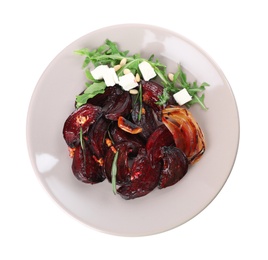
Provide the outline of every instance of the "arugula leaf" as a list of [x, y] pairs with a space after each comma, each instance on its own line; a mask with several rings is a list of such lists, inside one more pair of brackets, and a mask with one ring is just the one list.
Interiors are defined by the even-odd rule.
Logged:
[[104, 81], [100, 81], [102, 82], [95, 82], [89, 86], [87, 88], [84, 92], [84, 93], [77, 96], [76, 97], [76, 107], [78, 108], [83, 105], [87, 103], [88, 99], [89, 99], [97, 95], [98, 94], [103, 94], [105, 91], [106, 86]]
[[90, 53], [88, 48], [84, 48], [79, 50], [74, 51], [76, 54], [88, 56], [89, 52]]
[[135, 59], [134, 59], [128, 62], [118, 70], [117, 75], [120, 76], [124, 75], [124, 71], [125, 69], [129, 69], [134, 75], [138, 72], [138, 66], [141, 61], [141, 58], [137, 58]]
[[90, 51], [89, 49], [85, 48], [75, 51], [76, 54], [81, 55], [85, 57], [82, 67], [84, 69], [86, 78], [90, 82], [86, 82], [87, 89], [80, 95], [76, 96], [77, 107], [79, 107], [86, 103], [89, 99], [100, 93], [104, 93], [106, 87], [104, 81], [96, 80], [93, 77], [88, 67], [91, 62], [95, 67], [99, 65], [107, 65], [111, 67], [118, 65], [123, 58], [127, 58], [127, 63], [120, 68], [117, 72], [118, 77], [124, 75], [124, 70], [129, 69], [134, 75], [137, 73], [141, 74], [138, 66], [142, 61], [146, 61], [150, 64], [161, 81], [164, 88], [163, 92], [156, 104], [163, 105], [169, 100], [170, 96], [183, 88], [185, 88], [192, 97], [192, 100], [186, 104], [187, 108], [196, 103], [200, 104], [203, 109], [207, 109], [204, 102], [204, 95], [202, 92], [210, 85], [204, 81], [199, 87], [196, 81], [191, 83], [187, 81], [187, 76], [182, 70], [181, 66], [179, 64], [175, 74], [171, 82], [166, 71], [166, 66], [152, 55], [147, 59], [141, 57], [140, 54], [128, 55], [129, 51], [120, 51], [116, 43], [107, 39], [104, 44], [95, 49]]
[[156, 104], [161, 105], [163, 105], [169, 100], [170, 96], [168, 92], [168, 90], [169, 89], [165, 88], [163, 90], [162, 96], [161, 94], [158, 98], [160, 100], [156, 102]]
[[186, 105], [188, 108], [192, 105], [198, 103], [202, 108], [202, 109], [206, 110], [208, 109], [205, 104], [204, 101], [205, 96], [203, 93], [200, 97], [197, 93], [202, 92], [206, 89], [204, 88], [209, 86], [209, 84], [205, 82], [204, 82], [199, 86], [198, 86], [196, 81], [192, 83], [192, 84], [187, 81], [187, 77], [185, 73], [182, 70], [180, 65], [178, 68], [179, 75], [178, 73], [178, 76], [177, 81], [181, 87], [185, 88], [192, 97], [192, 100], [186, 103]]
[[85, 74], [87, 79], [94, 82], [95, 80], [91, 73], [89, 69], [87, 69], [89, 68], [85, 69]]
[[199, 87], [196, 81], [192, 83], [188, 82], [186, 74], [183, 72], [181, 66], [179, 65], [177, 70], [175, 74], [174, 73], [173, 81], [169, 83], [164, 84], [165, 87], [163, 93], [159, 98], [158, 104], [163, 105], [165, 104], [170, 97], [170, 95], [175, 93], [184, 88], [186, 89], [188, 93], [192, 96], [192, 100], [188, 102], [185, 104], [188, 108], [194, 104], [198, 103], [202, 108], [202, 109], [207, 110], [207, 108], [204, 102], [205, 95], [203, 93], [200, 97], [197, 93], [201, 93], [206, 90], [204, 89], [210, 85], [204, 81]]
[[205, 96], [203, 93], [201, 97], [200, 97], [196, 94], [192, 96], [192, 100], [188, 102], [187, 103], [186, 105], [188, 108], [192, 105], [196, 103], [200, 104], [202, 108], [202, 109], [206, 110], [209, 109], [205, 106], [204, 101]]

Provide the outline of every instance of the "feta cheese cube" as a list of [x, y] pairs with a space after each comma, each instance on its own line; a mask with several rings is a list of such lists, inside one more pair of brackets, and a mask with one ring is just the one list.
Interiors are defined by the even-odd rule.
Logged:
[[153, 68], [148, 62], [144, 61], [142, 62], [138, 65], [144, 80], [147, 81], [148, 81], [156, 76], [156, 74]]
[[114, 68], [108, 68], [103, 75], [103, 78], [105, 82], [106, 86], [114, 86], [114, 85], [119, 83], [117, 74], [116, 73]]
[[135, 80], [135, 76], [131, 72], [127, 74], [119, 77], [119, 85], [123, 87], [122, 88], [126, 91], [130, 91], [129, 90], [134, 88], [138, 86], [138, 84]]
[[106, 65], [100, 65], [98, 66], [94, 69], [91, 71], [91, 73], [94, 79], [99, 80], [103, 79], [103, 75], [105, 74], [106, 70], [108, 70], [109, 67]]
[[174, 98], [179, 105], [183, 105], [188, 102], [192, 100], [192, 98], [189, 94], [187, 90], [184, 87], [183, 89], [173, 95]]

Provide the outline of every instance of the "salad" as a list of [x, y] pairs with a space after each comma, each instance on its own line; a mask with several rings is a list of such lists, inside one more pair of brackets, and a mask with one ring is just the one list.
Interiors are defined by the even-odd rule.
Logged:
[[72, 170], [75, 177], [85, 183], [96, 184], [106, 180], [110, 182], [113, 193], [118, 194], [125, 199], [133, 199], [144, 196], [157, 188], [162, 189], [173, 185], [183, 178], [192, 164], [196, 163], [201, 158], [205, 151], [205, 141], [203, 132], [188, 108], [195, 104], [201, 105], [202, 109], [206, 110], [204, 89], [209, 85], [205, 82], [200, 85], [196, 82], [190, 83], [179, 64], [176, 73], [167, 73], [167, 67], [152, 55], [148, 58], [142, 57], [138, 54], [130, 55], [128, 51], [121, 51], [116, 43], [106, 39], [105, 43], [92, 51], [86, 48], [74, 52], [85, 57], [82, 68], [87, 79], [86, 86], [83, 92], [76, 96], [74, 110], [65, 121], [63, 128], [63, 137], [66, 142], [72, 162]]

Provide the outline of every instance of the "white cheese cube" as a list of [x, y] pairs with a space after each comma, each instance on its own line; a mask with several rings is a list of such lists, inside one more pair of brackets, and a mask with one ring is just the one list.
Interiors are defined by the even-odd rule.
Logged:
[[156, 74], [153, 68], [148, 62], [144, 61], [142, 62], [138, 65], [144, 80], [147, 81], [148, 81], [156, 76]]
[[117, 74], [116, 73], [114, 68], [108, 68], [103, 75], [103, 78], [107, 87], [116, 85], [115, 84], [119, 83]]
[[184, 87], [183, 89], [173, 95], [174, 98], [179, 105], [183, 105], [188, 102], [192, 100], [192, 98], [189, 94], [187, 90]]
[[91, 71], [91, 73], [94, 79], [99, 80], [103, 79], [103, 76], [108, 69], [109, 67], [106, 65], [100, 65], [98, 66], [94, 69]]
[[131, 72], [127, 74], [119, 77], [119, 85], [123, 87], [122, 88], [126, 91], [130, 91], [129, 90], [134, 88], [139, 85], [138, 84], [135, 80], [135, 76]]

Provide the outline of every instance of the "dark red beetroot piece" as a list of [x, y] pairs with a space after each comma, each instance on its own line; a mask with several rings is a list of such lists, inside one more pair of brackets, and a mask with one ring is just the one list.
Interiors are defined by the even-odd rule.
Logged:
[[[157, 103], [159, 100], [159, 95], [160, 97], [163, 93], [163, 86], [162, 86], [156, 82], [152, 81], [141, 81], [142, 87], [143, 98], [143, 102], [150, 106], [153, 109], [157, 116], [160, 121], [161, 121], [161, 115], [162, 109], [165, 107], [162, 105], [158, 105]], [[169, 101], [168, 99], [166, 105], [175, 105], [177, 104], [173, 97], [174, 96], [170, 96]]]
[[118, 126], [117, 122], [113, 122], [110, 127], [109, 130], [110, 135], [114, 143], [117, 144], [128, 140], [133, 142], [141, 144], [140, 145], [140, 146], [144, 146], [145, 144], [146, 143], [142, 140], [138, 134], [131, 134], [125, 131], [118, 127]]
[[188, 160], [184, 153], [179, 149], [173, 146], [168, 146], [170, 147], [162, 147], [161, 150], [161, 156], [163, 160], [163, 167], [161, 172], [160, 179], [158, 186], [160, 188], [165, 188], [173, 185], [183, 178], [183, 176], [187, 173], [188, 169]]
[[124, 91], [121, 95], [117, 96], [115, 100], [113, 101], [114, 103], [113, 107], [107, 110], [109, 111], [105, 112], [105, 117], [110, 120], [116, 121], [121, 116], [125, 116], [129, 114], [132, 108], [132, 101], [129, 92]]
[[[103, 107], [107, 101], [111, 96], [114, 91], [114, 88], [108, 88], [110, 87], [106, 88], [104, 93], [100, 94], [98, 94], [92, 98], [89, 99], [87, 103], [89, 103], [95, 106], [99, 106]], [[77, 102], [75, 102], [75, 109], [77, 106]], [[79, 95], [84, 94], [85, 91], [84, 91], [80, 93], [81, 94]]]
[[[155, 104], [164, 89], [158, 83], [142, 81], [143, 100], [140, 120], [138, 117], [140, 110], [140, 106], [139, 101], [133, 105], [131, 96], [129, 92], [125, 92], [118, 86], [111, 87], [107, 88], [104, 94], [100, 94], [89, 100], [87, 104], [74, 111], [67, 119], [64, 125], [63, 132], [64, 138], [69, 147], [74, 149], [72, 169], [75, 177], [83, 182], [92, 184], [102, 182], [106, 177], [111, 183], [111, 171], [116, 150], [118, 153], [116, 179], [116, 184], [120, 186], [116, 191], [125, 199], [132, 199], [144, 196], [153, 190], [155, 187], [164, 188], [172, 185], [179, 181], [186, 173], [188, 169], [188, 161], [185, 155], [179, 148], [185, 148], [186, 144], [180, 129], [171, 119], [167, 120], [167, 113], [162, 117], [163, 123], [161, 122], [161, 116], [163, 107]], [[80, 129], [82, 129], [83, 137], [83, 150], [80, 143]]]
[[83, 149], [80, 145], [75, 149], [72, 166], [73, 173], [76, 177], [79, 180], [83, 182], [93, 184], [101, 182], [105, 179], [105, 177], [102, 172], [101, 168], [96, 160], [94, 159], [92, 154], [89, 149], [88, 145], [84, 142]]
[[102, 116], [95, 122], [89, 130], [88, 133], [88, 141], [90, 148], [92, 152], [98, 159], [102, 159], [104, 157], [108, 147], [107, 146], [105, 142], [105, 137], [107, 133], [110, 123], [111, 122]]
[[119, 184], [128, 183], [130, 180], [130, 162], [131, 158], [135, 157], [138, 153], [139, 148], [141, 148], [141, 144], [131, 141], [126, 141], [118, 144], [114, 146], [114, 149], [110, 148], [105, 157], [104, 172], [108, 180], [111, 182], [111, 176], [112, 164], [114, 159], [115, 153], [115, 151], [118, 151], [117, 167], [116, 182], [119, 186]]
[[[120, 99], [120, 97], [123, 93], [124, 92], [120, 86], [116, 85], [112, 87], [108, 87], [105, 89], [111, 89], [111, 92], [109, 92], [109, 96], [107, 96], [107, 99], [100, 105], [103, 109], [104, 114], [108, 114], [109, 112], [110, 111], [114, 109], [114, 107], [119, 99]], [[89, 104], [91, 101], [91, 99], [89, 99]], [[106, 91], [105, 92], [106, 94]]]
[[133, 199], [147, 195], [150, 192], [157, 186], [159, 181], [160, 171], [161, 166], [153, 168], [146, 153], [145, 149], [141, 149], [139, 153], [135, 159], [132, 166], [130, 178], [130, 182], [125, 184], [118, 188], [117, 192], [125, 199]]
[[159, 84], [155, 82], [151, 81], [141, 81], [142, 86], [142, 90], [143, 102], [150, 106], [155, 112], [160, 119], [161, 113], [162, 108], [163, 110], [163, 106], [161, 106], [155, 103], [160, 99], [158, 97], [163, 94], [163, 87]]
[[146, 150], [151, 163], [152, 163], [153, 166], [161, 161], [161, 147], [166, 146], [174, 145], [174, 140], [172, 135], [168, 129], [165, 125], [160, 125], [150, 136], [146, 144]]
[[82, 131], [84, 135], [88, 130], [90, 125], [91, 125], [100, 117], [102, 109], [101, 107], [90, 105], [92, 104], [85, 104], [85, 105], [76, 110], [69, 116], [65, 122], [63, 129], [63, 135], [66, 142], [68, 146], [72, 148], [78, 145], [80, 141], [80, 128], [82, 128]]
[[133, 105], [133, 108], [131, 112], [132, 119], [134, 123], [142, 128], [142, 132], [139, 135], [145, 140], [147, 140], [157, 127], [158, 125], [155, 115], [151, 107], [143, 103], [143, 106], [141, 112], [141, 116], [139, 120], [140, 109], [140, 105], [141, 104], [137, 103]]

